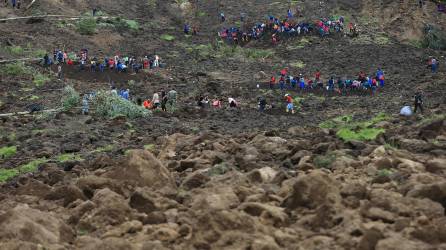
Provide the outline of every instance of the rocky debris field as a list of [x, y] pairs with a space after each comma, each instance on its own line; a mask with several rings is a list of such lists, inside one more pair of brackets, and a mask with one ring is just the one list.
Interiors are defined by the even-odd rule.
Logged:
[[[215, 40], [217, 31], [224, 26], [238, 25], [240, 12], [247, 6], [247, 24], [265, 20], [267, 14], [284, 16], [290, 1], [155, 1], [62, 1], [40, 0], [28, 10], [0, 9], [0, 17], [13, 17], [57, 12], [64, 15], [87, 17], [92, 7], [98, 7], [104, 16], [120, 17], [113, 22], [97, 21], [96, 31], [90, 35], [78, 34], [77, 21], [50, 19], [0, 23], [0, 60], [37, 56], [56, 47], [74, 51], [88, 46], [90, 53], [100, 57], [116, 53], [159, 54], [167, 67], [137, 74], [79, 72], [76, 67], [64, 69], [65, 81], [55, 80], [55, 68], [45, 69], [35, 63], [15, 64], [0, 64], [0, 83], [4, 88], [0, 97], [0, 249], [106, 249], [110, 250], [175, 249], [248, 249], [257, 250], [284, 249], [307, 250], [329, 249], [392, 250], [446, 250], [446, 76], [443, 51], [422, 48], [419, 44], [424, 23], [433, 23], [443, 28], [446, 20], [429, 0], [422, 10], [412, 1], [299, 1], [300, 19], [316, 19], [322, 16], [341, 15], [358, 23], [361, 32], [358, 38], [332, 36], [324, 39], [314, 36], [285, 40], [272, 48], [268, 38], [252, 42], [242, 48], [223, 44]], [[64, 87], [70, 85], [82, 95], [91, 91], [108, 90], [112, 81], [119, 88], [129, 88], [134, 99], [151, 97], [153, 92], [175, 87], [178, 92], [178, 109], [171, 113], [153, 112], [149, 118], [130, 119], [123, 116], [104, 118], [95, 113], [93, 103], [90, 115], [80, 115], [79, 107], [52, 113], [40, 112], [30, 115], [4, 114], [23, 111], [32, 103], [42, 104], [47, 109], [60, 108]], [[283, 91], [267, 89], [269, 76], [288, 66], [291, 73], [311, 76], [319, 69], [325, 81], [332, 75], [353, 78], [361, 69], [371, 75], [380, 66], [385, 72], [387, 85], [374, 96], [362, 93], [343, 95], [314, 92], [287, 91], [296, 99], [297, 111], [295, 115], [285, 114]], [[217, 98], [235, 97], [240, 104], [239, 109], [199, 109], [195, 100], [202, 95]], [[405, 119], [396, 115], [404, 104], [412, 104], [415, 90], [423, 91], [425, 112]], [[201, 25], [199, 36], [185, 36], [181, 30], [185, 22]], [[440, 59], [439, 73], [433, 75], [425, 66], [429, 55]], [[274, 107], [263, 113], [257, 112], [257, 99], [263, 95]], [[221, 24], [217, 15], [225, 11], [228, 22]], [[124, 22], [138, 25], [130, 30], [119, 28]]]

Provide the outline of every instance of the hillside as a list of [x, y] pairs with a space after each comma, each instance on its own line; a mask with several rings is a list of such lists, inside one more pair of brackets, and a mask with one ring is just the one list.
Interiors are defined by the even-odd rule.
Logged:
[[[72, 1], [38, 0], [28, 7], [30, 0], [17, 9], [0, 4], [0, 106], [0, 249], [312, 249], [415, 250], [446, 249], [446, 89], [445, 50], [432, 48], [445, 41], [446, 13], [439, 12], [435, 3], [429, 0], [421, 9], [416, 1], [386, 1], [352, 0], [316, 1], [186, 0], [166, 1], [150, 0], [138, 1], [118, 0]], [[268, 20], [268, 14], [283, 19], [289, 8], [294, 12], [292, 23], [313, 23], [321, 18], [345, 18], [345, 32], [320, 37], [317, 32], [296, 36], [281, 36], [277, 44], [272, 44], [269, 30], [261, 38], [237, 45], [224, 41], [216, 35], [226, 28], [238, 27], [245, 31]], [[51, 59], [56, 48], [73, 55], [88, 48], [89, 60], [133, 56], [138, 59], [161, 57], [161, 67], [124, 72], [85, 68], [63, 64], [63, 80], [57, 77], [58, 65], [46, 67], [40, 62], [47, 53]], [[270, 89], [268, 82], [284, 68], [294, 77], [302, 76], [306, 82], [319, 70], [324, 87], [330, 79], [355, 80], [361, 71], [371, 77], [381, 68], [385, 73], [385, 85], [374, 92], [360, 89], [305, 89]], [[152, 98], [154, 92], [177, 90], [177, 107], [167, 112], [157, 110], [150, 112], [132, 103]], [[424, 112], [407, 117], [398, 116], [403, 105], [413, 105], [416, 92], [422, 92]], [[199, 108], [196, 101], [203, 96], [223, 100], [223, 108]], [[131, 102], [107, 97], [111, 87], [130, 91]], [[285, 93], [293, 96], [296, 114], [286, 113]], [[429, 57], [435, 57], [440, 63], [436, 74], [426, 67]], [[258, 112], [258, 97], [266, 98], [268, 105], [264, 112]], [[89, 114], [81, 114], [85, 98], [91, 94]], [[355, 37], [346, 30], [349, 23], [357, 24], [359, 35]], [[198, 35], [184, 34], [184, 24], [198, 28]], [[236, 98], [238, 108], [228, 108], [228, 98]], [[42, 110], [29, 113], [30, 105]], [[227, 19], [221, 23], [220, 13]]]

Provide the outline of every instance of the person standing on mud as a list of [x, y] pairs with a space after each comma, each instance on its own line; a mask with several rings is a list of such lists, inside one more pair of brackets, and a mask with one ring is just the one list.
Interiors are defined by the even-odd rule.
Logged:
[[167, 96], [165, 90], [161, 90], [161, 107], [162, 111], [165, 111], [163, 112], [167, 111], [166, 105], [167, 103]]
[[167, 95], [167, 100], [169, 107], [170, 111], [172, 112], [176, 109], [177, 93], [175, 89], [176, 88], [171, 88], [173, 89], [169, 91]]
[[422, 94], [420, 90], [419, 90], [415, 93], [414, 98], [414, 113], [416, 113], [418, 109], [423, 113], [423, 108], [422, 104], [423, 106]]
[[62, 80], [63, 78], [62, 66], [60, 63], [57, 68], [57, 76], [59, 80]]

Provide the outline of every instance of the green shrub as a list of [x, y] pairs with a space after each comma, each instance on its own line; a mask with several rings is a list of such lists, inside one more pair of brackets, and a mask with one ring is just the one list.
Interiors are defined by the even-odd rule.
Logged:
[[38, 87], [43, 86], [43, 85], [51, 80], [47, 75], [42, 74], [38, 72], [36, 72], [34, 76], [33, 83]]
[[174, 41], [175, 39], [175, 37], [171, 35], [167, 34], [163, 34], [159, 37], [163, 40], [166, 41]]
[[9, 147], [4, 147], [0, 148], [0, 158], [5, 159], [9, 158], [15, 155], [17, 150], [17, 148], [16, 146], [13, 146]]
[[48, 159], [44, 158], [40, 158], [32, 161], [19, 167], [18, 170], [21, 174], [26, 173], [32, 172], [36, 171], [39, 165], [48, 161]]
[[66, 86], [63, 91], [62, 102], [62, 106], [64, 110], [69, 110], [75, 107], [79, 104], [80, 100], [80, 96], [78, 92], [71, 86]]
[[[117, 30], [122, 32], [130, 30], [132, 31], [136, 31], [139, 30], [139, 24], [137, 21], [133, 20], [124, 19], [120, 17], [117, 17], [111, 21], [111, 23]], [[107, 22], [109, 22], [108, 20]]]
[[18, 175], [19, 173], [19, 171], [15, 169], [0, 169], [0, 183], [4, 182]]
[[0, 68], [1, 73], [7, 75], [12, 76], [16, 76], [25, 75], [29, 73], [29, 69], [27, 68], [23, 62], [17, 62], [15, 63], [10, 63], [6, 64]]
[[425, 37], [423, 43], [423, 47], [425, 47], [433, 49], [446, 50], [446, 32], [443, 31], [437, 28], [430, 26], [425, 29]]
[[336, 159], [336, 156], [333, 154], [327, 154], [325, 155], [320, 155], [316, 156], [313, 160], [314, 165], [319, 168], [330, 168], [332, 164]]
[[341, 128], [336, 134], [338, 137], [345, 141], [357, 140], [362, 141], [372, 140], [376, 139], [377, 136], [385, 131], [384, 129], [372, 128], [362, 128], [358, 130], [354, 130], [350, 128]]
[[6, 47], [6, 49], [10, 54], [18, 56], [21, 55], [23, 55], [25, 51], [24, 50], [21, 46], [8, 46], [10, 47]]
[[94, 18], [86, 17], [88, 18], [83, 18], [77, 23], [77, 27], [80, 34], [85, 35], [93, 35], [96, 31], [97, 24], [95, 19]]
[[142, 117], [146, 117], [150, 116], [150, 112], [143, 107], [135, 104], [116, 95], [111, 94], [104, 92], [99, 92], [97, 96], [95, 97], [94, 102], [95, 107], [96, 111], [96, 114], [106, 117], [110, 117], [111, 118], [119, 116], [125, 116], [131, 119]]
[[81, 161], [83, 160], [81, 156], [80, 155], [76, 155], [72, 153], [66, 153], [68, 154], [63, 154], [59, 155], [56, 157], [56, 161], [60, 162], [75, 161]]

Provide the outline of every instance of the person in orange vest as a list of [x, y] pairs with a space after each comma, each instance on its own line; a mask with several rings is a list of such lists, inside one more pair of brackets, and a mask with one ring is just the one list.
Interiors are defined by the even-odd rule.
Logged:
[[271, 75], [270, 84], [270, 88], [273, 89], [274, 89], [275, 83], [276, 85], [276, 79], [274, 75], [272, 77]]
[[145, 100], [143, 104], [144, 108], [149, 109], [152, 107], [151, 101], [149, 100]]
[[294, 114], [295, 112], [294, 108], [293, 99], [288, 93], [287, 95], [286, 93], [285, 98], [287, 104], [286, 108], [286, 112], [289, 113]]

